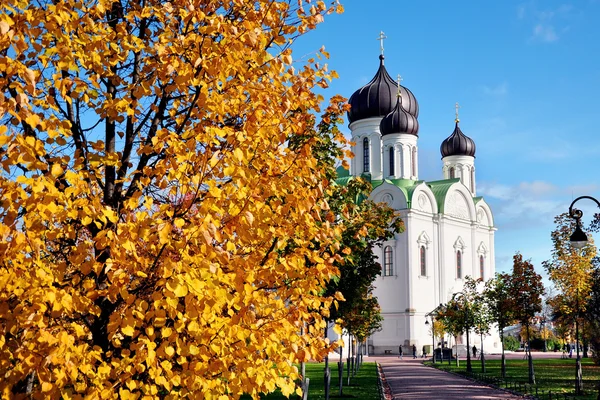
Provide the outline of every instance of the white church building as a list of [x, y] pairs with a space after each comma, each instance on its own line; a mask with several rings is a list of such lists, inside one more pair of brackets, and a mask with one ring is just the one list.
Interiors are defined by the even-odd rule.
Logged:
[[[355, 156], [351, 161], [349, 176], [341, 178], [346, 180], [353, 176], [363, 176], [371, 181], [373, 189], [370, 199], [376, 202], [385, 202], [398, 211], [405, 224], [405, 230], [376, 250], [382, 266], [382, 275], [376, 280], [374, 293], [378, 299], [384, 319], [382, 329], [369, 338], [367, 345], [369, 354], [398, 353], [398, 346], [403, 344], [405, 353], [413, 354], [408, 348], [415, 344], [420, 355], [423, 345], [432, 345], [430, 325], [426, 325], [426, 314], [451, 298], [453, 294], [462, 290], [465, 276], [488, 279], [495, 274], [494, 249], [494, 223], [492, 211], [483, 198], [477, 196], [476, 187], [475, 142], [461, 131], [457, 112], [454, 130], [448, 138], [440, 137], [443, 166], [440, 180], [427, 182], [419, 179], [418, 156], [419, 107], [416, 98], [411, 91], [393, 80], [387, 72], [381, 54], [379, 69], [372, 80], [353, 94], [349, 100], [351, 107], [348, 116]], [[498, 334], [485, 338], [485, 352], [499, 351], [500, 346]], [[480, 348], [479, 337], [473, 333], [471, 343]], [[459, 338], [458, 343], [465, 343], [464, 338]]]

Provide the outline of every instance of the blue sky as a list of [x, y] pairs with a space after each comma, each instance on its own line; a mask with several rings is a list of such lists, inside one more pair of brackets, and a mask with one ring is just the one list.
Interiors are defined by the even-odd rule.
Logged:
[[[420, 179], [432, 180], [441, 179], [440, 143], [454, 130], [454, 102], [460, 102], [461, 130], [476, 141], [477, 195], [483, 195], [495, 214], [496, 231], [496, 263], [498, 272], [512, 268], [512, 255], [517, 251], [532, 259], [538, 271], [542, 272], [541, 262], [550, 258], [553, 217], [568, 210], [571, 200], [583, 194], [600, 198], [600, 140], [598, 127], [600, 120], [600, 1], [579, 0], [569, 3], [550, 0], [526, 1], [382, 1], [342, 0], [346, 12], [341, 15], [331, 15], [314, 31], [299, 39], [294, 48], [294, 58], [299, 59], [313, 55], [323, 44], [332, 57], [327, 62], [340, 76], [323, 95], [329, 97], [337, 92], [347, 97], [371, 79], [378, 67], [379, 31], [385, 32], [385, 64], [391, 76], [402, 75], [402, 83], [414, 93], [420, 105], [419, 157]], [[591, 202], [583, 201], [577, 205], [584, 210], [587, 223], [596, 208]]]

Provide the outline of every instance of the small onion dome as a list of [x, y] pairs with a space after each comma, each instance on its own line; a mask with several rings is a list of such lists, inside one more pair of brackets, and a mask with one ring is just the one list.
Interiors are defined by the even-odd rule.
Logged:
[[[372, 80], [364, 86], [353, 93], [349, 100], [351, 108], [347, 115], [350, 123], [360, 120], [373, 117], [383, 117], [393, 110], [397, 101], [396, 95], [398, 86], [396, 82], [390, 77], [384, 65], [384, 56], [379, 55], [380, 65], [376, 74]], [[418, 117], [418, 104], [414, 96], [411, 91], [401, 86], [402, 102], [404, 109], [415, 117]]]
[[458, 122], [456, 122], [455, 128], [452, 134], [441, 143], [440, 150], [443, 158], [449, 156], [461, 155], [474, 157], [476, 149], [475, 142], [470, 138], [462, 133], [461, 129], [459, 127]]
[[393, 111], [386, 115], [380, 122], [380, 132], [382, 136], [397, 133], [404, 133], [418, 136], [419, 125], [416, 117], [406, 111], [403, 106], [401, 101], [397, 101], [396, 105]]

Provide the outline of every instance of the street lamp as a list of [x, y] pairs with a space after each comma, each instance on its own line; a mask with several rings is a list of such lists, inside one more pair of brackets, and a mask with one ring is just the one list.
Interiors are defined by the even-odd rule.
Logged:
[[[587, 236], [581, 228], [581, 218], [583, 217], [583, 213], [581, 210], [573, 208], [574, 204], [581, 199], [588, 199], [594, 201], [600, 209], [600, 202], [596, 199], [590, 196], [580, 196], [574, 200], [569, 207], [569, 216], [573, 219], [575, 219], [576, 225], [575, 231], [573, 233], [570, 237], [570, 242], [573, 248], [582, 249], [588, 242]], [[579, 290], [577, 290], [577, 295], [576, 299], [577, 305], [577, 310], [575, 322], [576, 332], [576, 377], [575, 394], [580, 395], [582, 391], [582, 376], [581, 361], [579, 349], [579, 326], [578, 322], [579, 314]]]
[[547, 346], [546, 337], [545, 326], [546, 322], [545, 315], [543, 315], [540, 321], [541, 329], [543, 337], [544, 343], [544, 347], [543, 351], [546, 352], [547, 352]]
[[573, 208], [574, 204], [578, 201], [582, 199], [588, 199], [594, 201], [600, 209], [600, 202], [594, 198], [590, 196], [580, 196], [574, 200], [569, 207], [569, 216], [573, 219], [575, 219], [576, 224], [576, 228], [570, 237], [570, 241], [571, 245], [575, 248], [582, 248], [586, 245], [588, 241], [587, 236], [581, 228], [581, 220], [583, 213], [581, 210]]
[[[432, 337], [432, 363], [434, 364], [436, 363], [435, 354], [435, 341], [434, 322], [434, 318], [432, 314], [431, 317], [430, 315], [432, 321], [431, 325]], [[429, 325], [429, 322], [426, 318], [425, 325]]]
[[[426, 314], [425, 313], [425, 317], [431, 317], [431, 321], [432, 343], [432, 363], [434, 364], [436, 363], [435, 352], [435, 328], [434, 330], [435, 325], [434, 316], [442, 306], [441, 302], [440, 305], [430, 312]], [[429, 321], [426, 319], [425, 324], [425, 325], [429, 325]], [[441, 353], [442, 353], [443, 349], [443, 337], [442, 339], [442, 348]], [[443, 363], [443, 355], [441, 354], [442, 360]]]

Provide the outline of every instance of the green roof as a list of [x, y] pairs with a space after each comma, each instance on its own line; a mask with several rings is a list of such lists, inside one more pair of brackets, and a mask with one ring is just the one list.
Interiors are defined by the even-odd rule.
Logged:
[[355, 177], [351, 176], [346, 176], [344, 177], [338, 177], [335, 181], [336, 184], [342, 186], [347, 186], [350, 181]]
[[400, 189], [400, 191], [404, 194], [407, 204], [407, 208], [411, 208], [411, 202], [412, 194], [417, 186], [424, 181], [416, 181], [408, 179], [386, 179], [386, 182], [391, 184], [395, 186]]
[[431, 189], [436, 199], [438, 206], [438, 213], [444, 213], [444, 208], [445, 198], [451, 186], [456, 183], [460, 182], [460, 178], [452, 178], [454, 179], [449, 179], [427, 182], [427, 184]]
[[337, 167], [336, 170], [337, 175], [339, 178], [346, 177], [350, 176], [349, 170], [340, 165], [340, 166]]
[[[374, 189], [384, 183], [388, 183], [398, 188], [404, 194], [408, 208], [412, 208], [411, 200], [414, 192], [419, 185], [424, 183], [430, 187], [436, 199], [439, 213], [444, 213], [444, 205], [446, 196], [451, 186], [456, 183], [460, 182], [460, 178], [446, 179], [427, 182], [422, 180], [396, 179], [372, 180], [370, 173], [361, 174], [361, 177], [369, 181]], [[355, 177], [347, 175], [347, 170], [343, 169], [342, 167], [338, 167], [338, 173], [346, 172], [344, 175], [341, 175], [334, 181], [339, 185], [345, 186]], [[483, 200], [483, 196], [473, 197], [474, 205]], [[364, 200], [364, 198], [359, 198], [359, 202]]]

